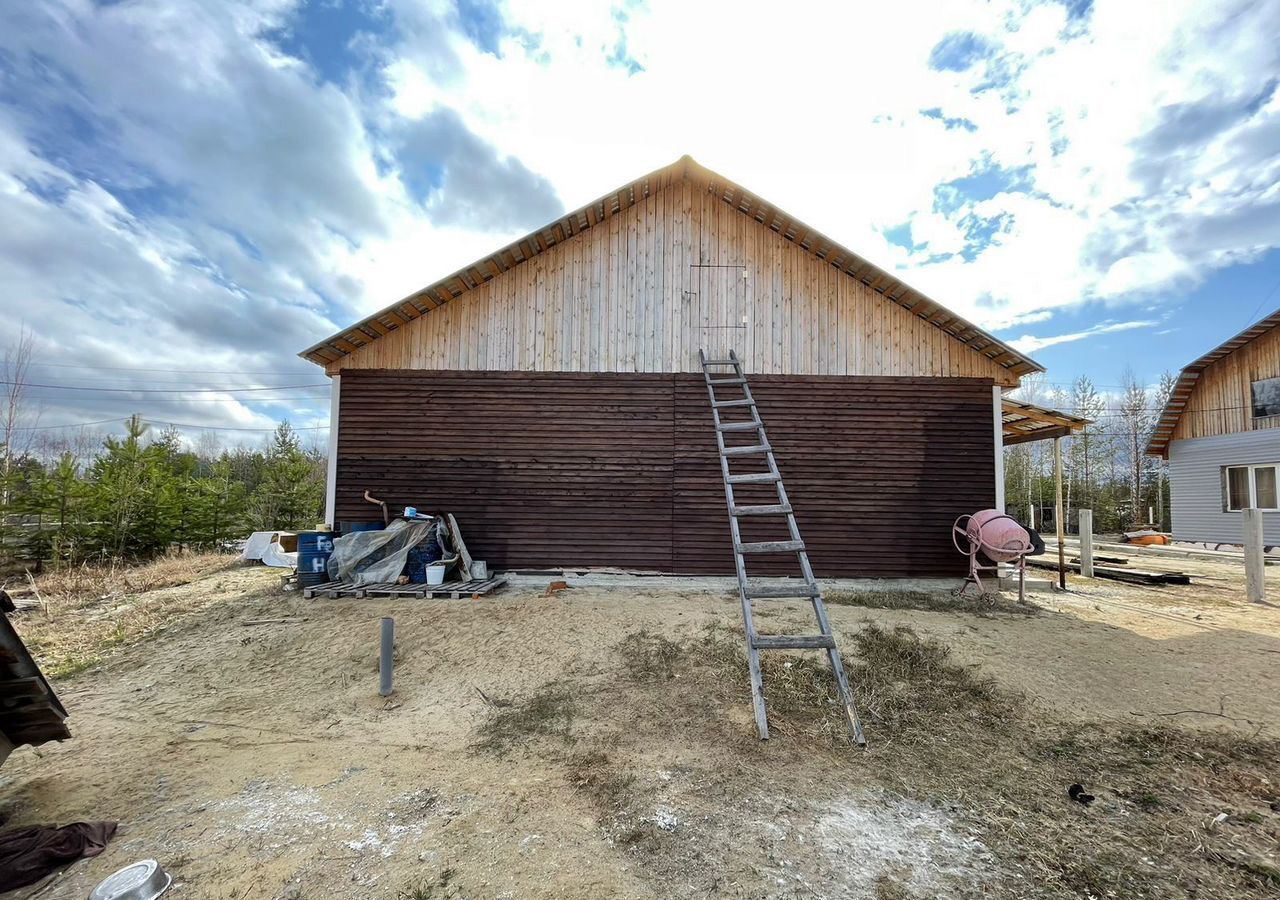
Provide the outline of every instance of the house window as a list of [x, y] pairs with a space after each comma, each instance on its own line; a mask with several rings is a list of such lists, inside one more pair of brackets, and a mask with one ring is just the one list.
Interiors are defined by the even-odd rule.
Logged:
[[1226, 511], [1237, 511], [1249, 508], [1254, 508], [1266, 511], [1280, 511], [1280, 490], [1278, 490], [1277, 465], [1257, 465], [1255, 466], [1233, 466], [1224, 468], [1224, 506]]
[[1280, 416], [1280, 377], [1252, 382], [1252, 405], [1254, 418], [1262, 418], [1276, 416]]

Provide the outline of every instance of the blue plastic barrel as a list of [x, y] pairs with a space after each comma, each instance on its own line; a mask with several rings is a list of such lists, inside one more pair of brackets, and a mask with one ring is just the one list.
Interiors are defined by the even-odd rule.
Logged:
[[333, 549], [333, 533], [310, 531], [298, 533], [298, 564], [297, 568], [300, 584], [304, 586], [313, 586], [326, 583], [330, 580], [327, 569], [327, 563]]
[[379, 530], [383, 530], [385, 526], [382, 522], [378, 521], [352, 522], [348, 521], [339, 522], [341, 533], [345, 534], [353, 532]]

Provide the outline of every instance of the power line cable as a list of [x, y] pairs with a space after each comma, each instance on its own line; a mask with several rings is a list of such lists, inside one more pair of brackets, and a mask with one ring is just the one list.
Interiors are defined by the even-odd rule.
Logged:
[[0, 380], [0, 384], [7, 385], [20, 384], [29, 388], [38, 388], [100, 392], [149, 393], [235, 393], [305, 388], [328, 388], [329, 384], [304, 384], [225, 388], [161, 389], [148, 389], [117, 387], [74, 386]]
[[98, 366], [86, 364], [74, 364], [38, 362], [34, 361], [30, 364], [34, 367], [41, 367], [120, 371], [158, 372], [184, 374], [216, 374], [239, 375], [298, 375], [297, 371], [277, 370], [249, 371], [245, 370], [197, 370], [173, 368], [129, 366]]
[[[274, 432], [278, 426], [274, 427], [244, 427], [232, 426], [200, 425], [163, 421], [143, 416], [140, 420], [147, 424], [171, 426], [179, 428], [238, 431]], [[86, 422], [69, 423], [52, 425], [32, 426], [16, 429], [22, 431], [62, 429], [70, 429], [100, 425], [128, 422], [130, 417], [118, 417], [109, 419]], [[329, 425], [302, 426], [290, 425], [293, 430], [324, 430]]]
[[[187, 397], [105, 398], [94, 401], [86, 399], [79, 402], [111, 403], [144, 405], [174, 403], [182, 404], [187, 403], [233, 403], [248, 404], [252, 403], [275, 404], [293, 401], [301, 402], [309, 405], [326, 404], [330, 399], [326, 396], [283, 395], [277, 396], [232, 397]], [[32, 396], [32, 400], [52, 400], [52, 397]]]
[[1253, 323], [1258, 313], [1277, 291], [1280, 287], [1280, 279], [1277, 280], [1270, 290], [1258, 304], [1248, 318], [1245, 323], [1246, 328]]
[[126, 420], [118, 417], [109, 419], [86, 422], [51, 425], [41, 425], [21, 427], [15, 430], [21, 431], [25, 431], [78, 428], [124, 421]]
[[[148, 377], [129, 380], [131, 385], [137, 385], [137, 389], [154, 385], [159, 386], [171, 385], [186, 386], [190, 389], [206, 387], [216, 387], [227, 382], [209, 377], [194, 376], [190, 378], [173, 379], [167, 378], [154, 378]], [[296, 376], [299, 373], [290, 373]]]
[[[171, 426], [177, 428], [183, 428], [224, 431], [251, 432], [275, 432], [279, 426], [265, 428], [261, 427], [246, 427], [224, 426], [202, 425], [172, 422], [156, 420], [143, 417], [143, 421], [149, 424]], [[290, 428], [295, 431], [310, 430], [320, 430], [327, 429], [329, 425], [297, 426], [290, 423]]]

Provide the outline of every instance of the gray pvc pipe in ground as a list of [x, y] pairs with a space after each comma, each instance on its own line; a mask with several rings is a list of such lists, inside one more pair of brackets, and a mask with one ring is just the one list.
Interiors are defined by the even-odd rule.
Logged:
[[381, 620], [380, 677], [379, 691], [381, 696], [389, 696], [393, 690], [393, 659], [394, 637], [394, 618], [384, 616]]

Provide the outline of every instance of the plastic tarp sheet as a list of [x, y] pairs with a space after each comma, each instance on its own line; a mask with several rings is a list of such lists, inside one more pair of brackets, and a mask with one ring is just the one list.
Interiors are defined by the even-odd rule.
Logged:
[[287, 568], [293, 569], [297, 567], [298, 559], [298, 553], [285, 551], [279, 543], [273, 542], [268, 544], [262, 553], [261, 558], [262, 563], [268, 567]]
[[357, 584], [396, 582], [404, 568], [410, 552], [414, 547], [430, 535], [433, 525], [431, 520], [409, 521], [398, 519], [382, 530], [353, 532], [334, 539], [333, 550], [328, 563], [328, 570], [331, 580]]
[[240, 559], [244, 561], [252, 561], [261, 560], [269, 547], [273, 544], [278, 544], [280, 536], [285, 535], [292, 536], [293, 532], [266, 531], [252, 532], [245, 542]]

